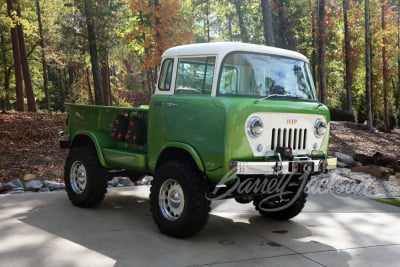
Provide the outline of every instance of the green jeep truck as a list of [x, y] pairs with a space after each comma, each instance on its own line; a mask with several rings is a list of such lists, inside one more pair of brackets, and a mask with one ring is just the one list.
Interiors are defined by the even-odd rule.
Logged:
[[296, 52], [253, 44], [222, 42], [179, 46], [169, 49], [163, 54], [157, 87], [149, 106], [130, 107], [93, 106], [73, 104], [67, 104], [68, 116], [68, 132], [66, 139], [60, 142], [61, 147], [70, 149], [66, 162], [64, 179], [68, 196], [74, 205], [81, 207], [91, 207], [100, 203], [105, 196], [108, 180], [115, 176], [123, 175], [135, 181], [144, 175], [153, 175], [150, 193], [150, 205], [154, 221], [163, 233], [176, 237], [188, 237], [200, 231], [207, 222], [211, 200], [218, 199], [234, 198], [241, 203], [253, 202], [254, 207], [264, 216], [285, 221], [297, 215], [303, 209], [307, 195], [305, 184], [311, 176], [336, 167], [336, 159], [328, 157], [328, 147], [330, 116], [327, 107], [317, 101], [316, 93], [307, 58]]

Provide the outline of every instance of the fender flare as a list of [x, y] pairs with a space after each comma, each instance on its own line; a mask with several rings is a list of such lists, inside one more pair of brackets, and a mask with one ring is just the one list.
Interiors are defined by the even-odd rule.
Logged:
[[[95, 149], [100, 163], [103, 167], [107, 168], [111, 167], [106, 163], [102, 150], [102, 147], [106, 144], [110, 142], [109, 139], [110, 141], [109, 133], [102, 131], [94, 131], [78, 130], [75, 134], [72, 139], [70, 148], [81, 145], [92, 145]], [[89, 144], [82, 142], [84, 138], [88, 138], [91, 142], [91, 144]]]
[[205, 172], [205, 170], [203, 162], [200, 156], [200, 155], [195, 148], [188, 144], [179, 142], [171, 142], [166, 144], [161, 148], [161, 149], [159, 154], [155, 165], [154, 168], [155, 169], [159, 162], [161, 155], [168, 149], [172, 148], [176, 149], [180, 149], [188, 153], [192, 158], [197, 167], [201, 172]]

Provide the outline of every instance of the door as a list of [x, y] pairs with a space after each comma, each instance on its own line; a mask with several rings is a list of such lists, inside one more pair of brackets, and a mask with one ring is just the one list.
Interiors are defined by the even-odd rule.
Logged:
[[188, 57], [186, 58], [180, 58], [177, 63], [176, 76], [173, 95], [165, 96], [162, 104], [164, 121], [164, 137], [166, 140], [185, 143], [191, 145], [200, 155], [206, 170], [214, 170], [222, 166], [224, 140], [225, 114], [224, 108], [215, 105], [213, 97], [211, 95], [212, 83], [214, 75], [215, 57]]

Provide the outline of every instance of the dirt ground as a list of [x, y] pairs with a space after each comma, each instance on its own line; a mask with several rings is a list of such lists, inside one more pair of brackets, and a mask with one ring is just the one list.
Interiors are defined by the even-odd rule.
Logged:
[[347, 122], [332, 122], [331, 127], [329, 151], [331, 155], [335, 152], [340, 152], [357, 158], [357, 154], [361, 154], [372, 157], [377, 154], [381, 154], [381, 158], [385, 158], [388, 165], [393, 161], [400, 160], [400, 130], [395, 130], [390, 133], [376, 132], [371, 133], [367, 131], [367, 127], [364, 125]]
[[[34, 174], [40, 180], [50, 180], [59, 182], [63, 182], [63, 170], [64, 162], [69, 150], [60, 149], [58, 142], [58, 132], [65, 129], [66, 115], [54, 115], [42, 113], [10, 113], [4, 114], [0, 114], [0, 183], [5, 183], [11, 180], [19, 178], [21, 179], [27, 174]], [[400, 159], [400, 132], [386, 133], [382, 133], [378, 132], [370, 133], [366, 131], [365, 126], [352, 123], [338, 122], [332, 122], [331, 127], [331, 132], [330, 153], [341, 152], [352, 156], [357, 153], [364, 154], [368, 156], [372, 156], [377, 152], [390, 159], [395, 160]]]
[[54, 115], [42, 113], [11, 113], [0, 114], [0, 183], [5, 183], [11, 180], [19, 178], [22, 179], [27, 174], [34, 174], [40, 180], [50, 180], [59, 182], [63, 182], [63, 166], [68, 151], [59, 148], [58, 140], [59, 142], [58, 133], [61, 130], [65, 130], [66, 122], [66, 115]]

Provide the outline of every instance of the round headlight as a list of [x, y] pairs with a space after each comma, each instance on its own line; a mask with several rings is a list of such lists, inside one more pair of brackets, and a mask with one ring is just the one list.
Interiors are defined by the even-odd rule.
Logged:
[[262, 120], [258, 117], [252, 117], [248, 120], [247, 127], [247, 131], [250, 137], [255, 138], [260, 136], [263, 132], [263, 124]]
[[314, 125], [314, 132], [316, 137], [319, 138], [326, 134], [327, 127], [326, 123], [321, 119], [317, 119]]

